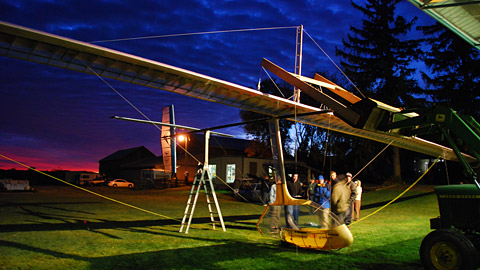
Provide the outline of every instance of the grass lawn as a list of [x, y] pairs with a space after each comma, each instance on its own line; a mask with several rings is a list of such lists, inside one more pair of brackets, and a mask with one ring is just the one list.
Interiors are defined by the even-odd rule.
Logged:
[[[423, 237], [429, 232], [429, 219], [438, 215], [436, 196], [432, 193], [433, 187], [424, 186], [416, 187], [404, 195], [402, 199], [363, 221], [350, 226], [355, 239], [353, 246], [335, 251], [315, 251], [282, 246], [278, 240], [260, 235], [256, 230], [255, 225], [264, 208], [260, 205], [238, 202], [227, 192], [218, 192], [218, 196], [227, 231], [213, 230], [208, 223], [208, 215], [204, 193], [200, 194], [192, 225], [188, 234], [178, 232], [190, 189], [186, 187], [158, 190], [133, 190], [104, 187], [93, 187], [89, 189], [115, 199], [172, 218], [166, 218], [150, 214], [106, 200], [67, 186], [39, 187], [32, 193], [0, 193], [0, 269], [422, 269], [419, 259], [418, 250]], [[363, 193], [362, 216], [371, 213], [403, 191], [405, 186]]]

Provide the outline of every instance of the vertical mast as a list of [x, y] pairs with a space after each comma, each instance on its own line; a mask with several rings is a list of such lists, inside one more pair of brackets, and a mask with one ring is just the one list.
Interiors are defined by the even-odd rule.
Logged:
[[[301, 75], [302, 56], [303, 38], [303, 25], [297, 26], [296, 44], [295, 68], [295, 74], [300, 75]], [[294, 88], [294, 101], [299, 102], [300, 102], [300, 89], [296, 88]]]
[[[295, 68], [295, 74], [299, 75], [300, 77], [301, 73], [302, 60], [303, 38], [303, 25], [297, 26], [296, 45]], [[299, 103], [300, 103], [300, 96], [301, 90], [295, 87], [294, 88], [294, 94], [293, 101]], [[297, 137], [295, 137], [295, 171], [297, 171]], [[297, 122], [295, 122], [295, 132], [297, 135]]]

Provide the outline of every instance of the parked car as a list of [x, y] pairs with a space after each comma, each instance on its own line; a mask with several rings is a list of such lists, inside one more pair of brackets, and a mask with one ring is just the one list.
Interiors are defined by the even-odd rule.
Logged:
[[262, 202], [262, 196], [259, 183], [247, 183], [249, 184], [244, 186], [240, 189], [234, 189], [234, 195], [236, 199], [240, 201], [255, 202]]
[[116, 179], [111, 181], [106, 185], [110, 186], [115, 187], [124, 187], [133, 188], [134, 186], [134, 184], [123, 179]]

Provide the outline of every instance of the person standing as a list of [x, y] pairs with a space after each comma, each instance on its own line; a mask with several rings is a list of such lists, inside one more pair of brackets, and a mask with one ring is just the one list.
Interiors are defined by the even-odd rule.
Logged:
[[[361, 203], [361, 199], [363, 190], [361, 185], [361, 181], [360, 180], [356, 180], [355, 182], [357, 187], [356, 188], [356, 196], [354, 202], [354, 211], [352, 211], [352, 220], [357, 221], [355, 220], [359, 220], [360, 216]], [[355, 218], [354, 216], [355, 214]]]
[[[280, 220], [281, 206], [279, 205], [270, 205], [270, 211], [271, 223], [270, 227], [271, 229], [271, 233], [278, 233], [280, 229]], [[272, 184], [270, 188], [269, 197], [269, 204], [271, 204], [275, 203], [276, 199], [276, 193], [277, 185], [280, 189], [281, 187], [282, 182], [280, 178], [278, 178], [276, 182], [277, 183]]]
[[264, 206], [267, 206], [267, 204], [269, 201], [270, 185], [270, 179], [268, 176], [264, 176], [266, 177], [262, 180], [261, 181], [261, 186], [260, 188], [262, 196], [261, 200], [262, 200]]
[[[292, 181], [288, 181], [287, 186], [289, 194], [294, 198], [299, 199], [301, 198], [302, 184], [299, 180], [299, 176], [296, 172], [293, 176], [293, 180]], [[287, 214], [286, 216], [287, 220], [287, 224], [289, 224], [288, 215], [290, 215], [296, 225], [298, 225], [299, 211], [299, 205], [287, 205]]]
[[355, 182], [352, 181], [352, 174], [348, 172], [346, 174], [346, 185], [350, 192], [350, 197], [349, 195], [348, 202], [349, 206], [345, 218], [345, 224], [348, 225], [350, 224], [352, 220], [354, 203], [356, 196], [357, 187], [355, 183]]
[[321, 174], [318, 178], [319, 178], [319, 182], [317, 185], [315, 192], [316, 199], [315, 199], [318, 204], [323, 207], [330, 208], [331, 190], [331, 188], [329, 184], [325, 182], [324, 178]]
[[293, 197], [298, 199], [302, 198], [302, 184], [300, 180], [299, 182], [299, 177], [298, 173], [295, 173], [293, 176], [293, 183], [292, 194], [291, 194]]
[[348, 182], [348, 178], [344, 175], [339, 175], [333, 182], [331, 197], [331, 211], [338, 216], [338, 223], [349, 225], [351, 221], [351, 212], [349, 211], [355, 197], [356, 187], [353, 190], [351, 184], [355, 185], [352, 181]]
[[312, 175], [312, 179], [310, 180], [310, 184], [308, 185], [307, 192], [307, 196], [310, 201], [317, 202], [318, 204], [318, 201], [316, 201], [315, 191], [317, 186], [317, 184], [315, 180]]
[[315, 196], [317, 201], [320, 205], [320, 211], [321, 211], [319, 215], [320, 219], [320, 223], [321, 227], [325, 228], [329, 226], [330, 205], [331, 189], [328, 183], [325, 182], [324, 178], [321, 174], [319, 177], [319, 182], [317, 185], [315, 192]]
[[330, 174], [330, 178], [327, 182], [332, 188], [337, 180], [337, 173], [335, 171], [331, 171]]
[[187, 170], [184, 172], [184, 184], [187, 185], [188, 185], [188, 181], [189, 173]]

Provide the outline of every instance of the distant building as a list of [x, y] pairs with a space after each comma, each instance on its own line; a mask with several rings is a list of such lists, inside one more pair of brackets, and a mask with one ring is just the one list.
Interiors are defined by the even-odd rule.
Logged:
[[119, 178], [126, 179], [132, 181], [141, 179], [141, 169], [148, 168], [157, 168], [161, 166], [163, 167], [163, 160], [161, 157], [157, 157], [149, 150], [143, 146], [120, 150], [119, 150], [99, 161], [99, 173], [107, 177], [108, 180]]
[[[264, 157], [252, 156], [247, 149], [254, 147], [253, 142], [248, 140], [215, 136], [211, 136], [209, 143], [209, 169], [214, 177], [216, 186], [225, 186], [225, 184], [232, 184], [237, 179], [249, 179], [254, 180], [260, 178], [264, 178], [268, 173], [269, 169], [272, 165], [271, 155]], [[205, 158], [205, 138], [203, 134], [190, 134], [187, 143], [187, 147], [185, 147], [185, 142], [180, 142], [177, 148], [177, 175], [180, 180], [185, 180], [185, 172], [188, 172], [190, 182], [193, 181], [194, 175], [199, 163], [203, 162]], [[185, 156], [185, 148], [188, 152]]]
[[44, 173], [44, 174], [38, 172], [30, 169], [28, 170], [19, 170], [12, 169], [8, 170], [0, 170], [0, 179], [29, 180], [30, 186], [45, 185], [65, 185], [60, 181], [56, 180], [55, 178], [74, 184], [79, 184], [80, 176], [83, 174], [94, 174], [96, 173], [85, 171], [70, 171], [62, 170], [44, 171], [40, 171]]
[[[225, 184], [233, 184], [236, 179], [241, 179], [255, 181], [259, 180], [271, 175], [273, 171], [273, 161], [271, 158], [271, 153], [265, 154], [256, 154], [255, 145], [251, 140], [211, 136], [209, 143], [209, 168], [215, 180], [215, 184], [217, 188], [225, 187]], [[106, 157], [99, 161], [100, 165], [99, 171], [109, 179], [118, 178], [122, 178], [134, 182], [136, 186], [145, 182], [142, 178], [142, 173], [144, 179], [147, 171], [164, 169], [162, 156], [157, 157], [142, 145], [141, 147], [120, 150]], [[203, 134], [190, 134], [186, 141], [181, 142], [177, 142], [177, 179], [178, 183], [184, 183], [188, 174], [188, 181], [192, 182], [199, 163], [203, 163], [205, 158], [205, 142]], [[308, 177], [312, 174], [312, 169], [306, 166], [302, 163], [296, 163], [295, 167], [300, 173], [301, 178], [306, 181]], [[286, 161], [287, 173], [292, 167], [292, 161]], [[173, 186], [176, 183], [171, 182], [169, 186]]]

